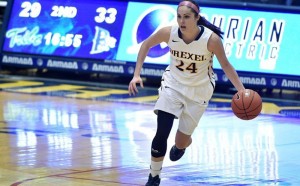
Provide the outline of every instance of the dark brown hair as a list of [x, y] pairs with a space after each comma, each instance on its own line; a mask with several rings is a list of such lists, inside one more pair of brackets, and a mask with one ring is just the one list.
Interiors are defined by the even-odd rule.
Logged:
[[[223, 32], [222, 32], [220, 28], [211, 23], [203, 17], [201, 15], [199, 21], [198, 19], [197, 25], [201, 25], [206, 27], [210, 29], [215, 33], [221, 38], [224, 38], [221, 36], [225, 33]], [[185, 0], [183, 1], [188, 1], [192, 3], [196, 6], [197, 6], [200, 11], [200, 9], [199, 4], [193, 0]], [[190, 8], [194, 13], [196, 17], [197, 15], [198, 17], [198, 14], [194, 9]], [[182, 0], [181, 2], [183, 2]]]

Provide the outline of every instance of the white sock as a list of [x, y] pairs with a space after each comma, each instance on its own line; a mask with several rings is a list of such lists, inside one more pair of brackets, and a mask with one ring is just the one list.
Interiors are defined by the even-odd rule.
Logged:
[[152, 161], [151, 160], [150, 172], [153, 178], [154, 177], [157, 175], [160, 175], [162, 167], [163, 161], [158, 162]]

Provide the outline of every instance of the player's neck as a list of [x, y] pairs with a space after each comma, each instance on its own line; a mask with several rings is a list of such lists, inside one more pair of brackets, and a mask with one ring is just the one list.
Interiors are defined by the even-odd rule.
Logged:
[[195, 38], [199, 35], [200, 31], [200, 29], [198, 26], [192, 29], [188, 32], [186, 32], [182, 33], [182, 39], [187, 43], [189, 43], [195, 40]]

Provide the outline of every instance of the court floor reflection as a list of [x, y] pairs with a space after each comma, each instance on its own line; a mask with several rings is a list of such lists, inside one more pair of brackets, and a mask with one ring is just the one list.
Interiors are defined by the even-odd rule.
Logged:
[[[1, 101], [0, 138], [0, 186], [31, 185], [70, 185], [74, 186], [101, 185], [105, 186], [128, 185], [145, 185], [149, 169], [151, 139], [155, 135], [156, 124], [156, 118], [152, 110], [154, 104], [131, 103], [127, 102], [80, 99], [8, 92], [0, 92]], [[171, 162], [167, 157], [162, 172], [162, 185], [285, 185], [300, 185], [300, 151], [299, 118], [276, 115], [263, 114], [251, 121], [244, 121], [237, 118], [230, 111], [222, 109], [208, 109], [201, 121], [193, 136], [193, 143], [182, 159], [177, 162]], [[168, 142], [168, 147], [173, 146], [175, 133], [178, 124], [176, 120]]]

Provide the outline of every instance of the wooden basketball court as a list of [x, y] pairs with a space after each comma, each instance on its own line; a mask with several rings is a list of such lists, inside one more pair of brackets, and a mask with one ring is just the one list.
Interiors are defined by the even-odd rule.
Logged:
[[[16, 76], [0, 76], [0, 111], [0, 186], [7, 186], [116, 186], [121, 185], [127, 186], [142, 185], [146, 183], [149, 171], [151, 141], [156, 129], [156, 117], [152, 111], [157, 95], [156, 88], [144, 88], [137, 97], [130, 97], [127, 92], [127, 86], [119, 85], [61, 81], [42, 79], [28, 79]], [[177, 162], [171, 162], [166, 155], [162, 175], [161, 186], [219, 185], [282, 185], [287, 186], [300, 184], [300, 110], [299, 91], [287, 92], [297, 99], [274, 99], [263, 97], [263, 107], [262, 114], [252, 121], [243, 121], [234, 116], [230, 109], [230, 95], [215, 94], [209, 106], [193, 136], [193, 144], [188, 148], [184, 157]], [[172, 147], [177, 126], [176, 121], [169, 139], [168, 147]]]

